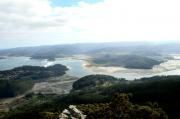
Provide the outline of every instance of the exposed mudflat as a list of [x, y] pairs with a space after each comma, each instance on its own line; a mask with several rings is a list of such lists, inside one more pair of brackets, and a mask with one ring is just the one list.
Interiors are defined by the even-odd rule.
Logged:
[[[168, 54], [167, 57], [172, 57], [168, 59], [166, 59], [167, 61], [155, 66], [151, 69], [130, 69], [122, 67], [105, 67], [95, 64], [91, 63], [92, 57], [85, 55], [75, 55], [71, 57], [60, 58], [56, 58], [55, 61], [41, 60], [35, 60], [31, 59], [28, 57], [9, 57], [5, 59], [1, 59], [0, 62], [0, 66], [1, 64], [0, 70], [12, 69], [13, 68], [19, 66], [25, 65], [40, 66], [44, 66], [46, 67], [55, 64], [62, 64], [68, 67], [70, 69], [65, 73], [71, 76], [79, 77], [79, 78], [87, 75], [94, 74], [103, 74], [110, 75], [121, 78], [125, 78], [128, 80], [132, 80], [144, 77], [149, 77], [157, 75], [180, 75], [180, 54]], [[47, 87], [47, 86], [51, 87], [55, 87], [55, 84], [45, 82], [41, 84], [37, 84], [42, 88], [40, 89], [46, 90], [46, 92], [58, 92], [58, 94], [60, 93], [67, 92], [66, 90], [64, 91], [55, 88], [51, 88], [47, 91], [47, 89], [42, 87]], [[64, 82], [64, 85], [69, 85], [70, 82]], [[60, 84], [56, 84], [60, 86], [62, 85]]]
[[69, 92], [72, 88], [72, 86], [73, 82], [77, 80], [77, 78], [66, 75], [59, 77], [51, 78], [46, 81], [38, 83], [35, 84], [32, 90], [32, 92], [36, 93], [47, 94], [65, 94], [69, 93]]
[[156, 75], [180, 75], [180, 55], [178, 54], [171, 54], [172, 58], [172, 59], [162, 63], [160, 65], [156, 65], [151, 69], [130, 69], [122, 67], [106, 67], [97, 65], [90, 62], [88, 60], [84, 61], [84, 63], [83, 65], [85, 69], [90, 71], [91, 72], [95, 72], [99, 74], [103, 74], [112, 75], [118, 77], [123, 77], [127, 79], [132, 80], [136, 78], [146, 77], [150, 77]]
[[36, 83], [35, 84], [33, 88], [25, 94], [10, 98], [2, 99], [0, 99], [0, 119], [2, 114], [3, 116], [3, 112], [5, 112], [9, 111], [10, 108], [14, 108], [21, 105], [25, 104], [28, 101], [23, 97], [28, 93], [33, 92], [33, 93], [50, 94], [65, 94], [69, 93], [69, 92], [72, 88], [72, 86], [73, 82], [77, 80], [78, 78], [66, 75], [62, 75], [64, 76], [56, 77], [49, 78], [42, 82]]

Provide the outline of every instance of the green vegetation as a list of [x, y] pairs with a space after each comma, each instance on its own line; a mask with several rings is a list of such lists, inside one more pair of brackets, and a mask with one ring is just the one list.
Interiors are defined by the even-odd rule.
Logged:
[[[15, 100], [12, 107], [9, 112], [6, 113], [5, 119], [58, 119], [58, 115], [71, 104], [76, 105], [91, 119], [97, 118], [104, 119], [145, 119], [166, 119], [168, 114], [169, 119], [175, 119], [180, 118], [180, 92], [180, 76], [157, 76], [149, 78], [143, 78], [138, 80], [130, 81], [123, 79], [119, 79], [111, 76], [103, 75], [90, 75], [81, 78], [73, 84], [73, 89], [69, 94], [63, 95], [50, 95], [34, 94], [32, 93], [28, 94], [20, 100]], [[72, 56], [78, 54], [85, 54], [92, 57], [92, 63], [104, 66], [120, 66], [133, 69], [149, 69], [167, 59], [169, 53], [180, 53], [179, 44], [160, 45], [156, 45], [144, 43], [103, 43], [101, 44], [78, 44], [66, 45], [46, 46], [22, 48], [18, 48], [3, 50], [0, 51], [0, 56], [27, 56], [36, 59], [44, 59], [53, 60], [58, 57]], [[35, 83], [49, 77], [60, 76], [64, 74], [67, 69], [64, 65], [56, 65], [50, 67], [24, 66], [5, 71], [0, 71], [0, 98], [14, 97], [15, 96], [26, 93]], [[0, 119], [2, 113], [0, 111]]]
[[[42, 94], [34, 95], [34, 94], [25, 96], [30, 101], [23, 106], [16, 108], [12, 110], [7, 114], [8, 119], [15, 119], [15, 117], [19, 119], [32, 119], [30, 118], [39, 119], [46, 119], [47, 116], [54, 117], [51, 119], [56, 119], [58, 114], [70, 105], [77, 105], [79, 109], [83, 111], [90, 119], [103, 118], [107, 118], [118, 119], [116, 118], [125, 119], [167, 119], [167, 114], [170, 119], [176, 119], [180, 117], [180, 112], [179, 114], [180, 106], [180, 93], [180, 76], [157, 76], [149, 78], [144, 78], [137, 80], [132, 81], [128, 81], [123, 79], [118, 79], [110, 76], [104, 75], [89, 75], [82, 78], [75, 82], [73, 86], [74, 88], [70, 94], [58, 96], [59, 95], [40, 95]], [[42, 116], [42, 114], [46, 114], [46, 117]], [[123, 93], [130, 94], [128, 96]], [[105, 85], [109, 83], [111, 85]]]
[[0, 98], [11, 97], [13, 97], [17, 95], [25, 93], [27, 91], [33, 87], [34, 82], [31, 80], [0, 80]]
[[0, 80], [13, 80], [28, 79], [28, 80], [31, 79], [35, 80], [44, 78], [48, 78], [54, 76], [60, 76], [66, 73], [64, 72], [67, 70], [68, 70], [66, 66], [59, 64], [55, 64], [55, 65], [47, 67], [33, 66], [24, 66], [15, 68], [11, 70], [1, 71], [0, 72]]
[[68, 70], [65, 66], [58, 64], [55, 65], [47, 67], [31, 66], [24, 66], [5, 71], [0, 71], [0, 98], [2, 98], [13, 97], [17, 95], [22, 94], [31, 89], [36, 81], [44, 79], [51, 77], [60, 76], [64, 75], [66, 70]]
[[[180, 93], [179, 95], [180, 87], [180, 76], [154, 76], [156, 77], [147, 78], [143, 78], [138, 80], [130, 81], [119, 81], [119, 83], [106, 87], [93, 87], [90, 82], [89, 86], [91, 87], [87, 88], [90, 90], [82, 90], [77, 92], [77, 90], [71, 91], [75, 93], [70, 94], [75, 102], [90, 103], [88, 102], [93, 103], [108, 102], [115, 93], [130, 93], [134, 96], [131, 99], [132, 102], [140, 104], [146, 104], [149, 102], [157, 102], [168, 114], [171, 118], [175, 118], [180, 117], [180, 112], [179, 114], [180, 106], [180, 101], [179, 103], [180, 97]], [[102, 76], [102, 80], [104, 78], [103, 74]], [[96, 81], [92, 79], [92, 81], [94, 81], [95, 82]]]
[[155, 65], [159, 65], [161, 62], [147, 57], [135, 55], [113, 55], [105, 54], [107, 55], [102, 55], [98, 57], [94, 57], [94, 59], [92, 61], [93, 63], [102, 65], [103, 66], [121, 66], [126, 68], [137, 69], [150, 69]]
[[[138, 119], [167, 119], [168, 117], [164, 111], [160, 108], [159, 108], [158, 104], [154, 103], [154, 104], [150, 103], [142, 106], [137, 104], [131, 103], [129, 100], [129, 96], [125, 94], [118, 94], [118, 93], [113, 96], [109, 102], [105, 103], [101, 103], [83, 104], [77, 104], [77, 108], [87, 115], [87, 119]], [[58, 119], [59, 114], [65, 109], [67, 109], [70, 104], [73, 104], [71, 103], [64, 103], [63, 97], [52, 96], [45, 96], [38, 94], [40, 95], [31, 95], [31, 99], [28, 103], [21, 107], [14, 109], [7, 113], [6, 119], [11, 119]]]
[[117, 83], [121, 81], [125, 81], [125, 79], [118, 79], [112, 76], [104, 75], [90, 75], [86, 76], [73, 83], [73, 90], [87, 90], [97, 87], [107, 87]]
[[97, 88], [90, 88], [93, 90], [82, 90], [81, 92], [75, 93], [70, 94], [69, 98], [67, 98], [67, 100], [78, 103], [92, 103], [107, 102], [114, 93], [132, 93], [133, 95], [132, 101], [135, 102], [142, 104], [140, 103], [146, 103], [149, 101], [154, 102], [158, 102], [163, 109], [168, 112], [169, 115], [175, 116], [175, 117], [179, 115], [178, 111], [180, 106], [179, 99], [178, 97], [180, 97], [178, 91], [179, 93], [180, 80], [179, 82], [180, 77], [176, 76], [171, 76], [173, 77], [154, 77], [147, 79], [142, 79], [142, 81], [134, 81], [122, 82], [118, 84], [103, 88], [95, 87]]
[[[58, 119], [58, 114], [64, 110], [64, 109], [68, 107], [68, 104], [67, 104], [59, 100], [63, 97], [59, 96], [53, 95], [48, 95], [36, 94], [38, 95], [33, 94], [29, 94], [23, 99], [26, 100], [26, 103], [25, 103], [21, 106], [11, 110], [7, 113], [6, 114], [4, 119]], [[48, 118], [48, 117], [52, 117], [53, 118]]]
[[56, 55], [54, 54], [35, 54], [30, 57], [33, 59], [48, 59], [50, 61], [54, 61], [56, 57]]
[[78, 105], [78, 109], [79, 109], [84, 112], [87, 116], [87, 119], [167, 119], [168, 117], [164, 111], [160, 108], [159, 108], [157, 104], [155, 104], [148, 106], [142, 106], [129, 102], [129, 97], [127, 94], [123, 94], [123, 93], [121, 94], [115, 94], [109, 103], [88, 104], [83, 105], [85, 104]]

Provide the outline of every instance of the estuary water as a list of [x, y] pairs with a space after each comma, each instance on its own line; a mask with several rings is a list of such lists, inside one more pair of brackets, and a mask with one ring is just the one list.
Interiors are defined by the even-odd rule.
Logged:
[[34, 66], [42, 66], [47, 67], [51, 65], [57, 64], [61, 64], [67, 66], [69, 69], [66, 73], [73, 76], [80, 77], [90, 74], [92, 74], [91, 71], [85, 70], [85, 68], [83, 66], [83, 60], [79, 60], [70, 58], [58, 58], [54, 61], [32, 59], [29, 57], [8, 57], [4, 59], [0, 59], [0, 71], [13, 69], [13, 68], [27, 65]]
[[93, 74], [105, 74], [110, 75], [121, 78], [125, 78], [129, 80], [138, 79], [138, 78], [155, 76], [156, 75], [180, 75], [180, 59], [178, 59], [171, 61], [166, 62], [154, 67], [153, 69], [149, 70], [142, 70], [126, 69], [114, 67], [94, 67], [96, 66], [90, 67], [85, 67], [85, 65], [86, 61], [81, 59], [69, 58], [57, 58], [55, 61], [41, 60], [32, 59], [28, 57], [8, 57], [4, 59], [0, 59], [0, 71], [12, 69], [16, 67], [22, 66], [25, 65], [38, 66], [42, 66], [46, 67], [55, 64], [62, 64], [68, 67], [69, 69], [66, 73], [69, 75], [78, 77], [82, 77], [86, 75]]

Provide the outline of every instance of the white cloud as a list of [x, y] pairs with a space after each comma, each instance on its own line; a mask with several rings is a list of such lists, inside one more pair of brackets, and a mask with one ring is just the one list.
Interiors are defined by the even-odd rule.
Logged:
[[60, 16], [53, 16], [53, 9], [50, 5], [50, 1], [46, 0], [5, 0], [1, 0], [0, 3], [0, 25], [1, 29], [0, 30], [3, 32], [7, 32], [12, 31], [10, 32], [15, 32], [18, 30], [22, 31], [29, 30], [33, 30], [39, 28], [42, 30], [42, 29], [50, 27], [59, 26], [63, 25], [64, 20], [60, 18], [58, 17]]
[[180, 0], [149, 0], [151, 1], [143, 0], [106, 0], [93, 4], [83, 2], [79, 2], [78, 6], [64, 7], [51, 7], [51, 0], [0, 0], [0, 38], [7, 40], [15, 40], [24, 39], [33, 40], [35, 39], [43, 42], [45, 38], [46, 42], [51, 41], [54, 43], [83, 42], [96, 42], [113, 41], [117, 41], [150, 40], [180, 40], [180, 13], [179, 15], [180, 7]]

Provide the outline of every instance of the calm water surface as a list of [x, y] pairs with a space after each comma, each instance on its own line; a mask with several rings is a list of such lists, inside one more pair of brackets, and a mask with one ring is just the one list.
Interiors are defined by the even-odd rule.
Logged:
[[[44, 66], [46, 67], [55, 64], [61, 64], [66, 65], [69, 69], [66, 73], [72, 76], [75, 76], [80, 77], [91, 74], [96, 74], [99, 72], [95, 72], [85, 69], [83, 66], [84, 61], [82, 60], [73, 59], [69, 58], [58, 58], [54, 61], [40, 60], [31, 59], [28, 57], [9, 57], [5, 59], [0, 59], [0, 70], [7, 70], [12, 69], [12, 68], [21, 66], [25, 65], [38, 66]], [[149, 75], [138, 74], [130, 73], [115, 73], [111, 75], [118, 77], [122, 77], [131, 80], [136, 78], [137, 79], [143, 77], [150, 77], [154, 75], [155, 74]], [[177, 70], [168, 71], [161, 73], [155, 75], [180, 75], [180, 69], [175, 69]]]
[[80, 77], [90, 74], [92, 74], [92, 72], [85, 70], [82, 64], [83, 64], [83, 61], [81, 60], [72, 59], [68, 58], [58, 58], [54, 61], [40, 60], [32, 59], [28, 57], [9, 57], [5, 59], [0, 59], [0, 71], [12, 69], [16, 67], [27, 65], [36, 66], [45, 66], [45, 67], [55, 64], [62, 64], [68, 67], [70, 69], [67, 72], [67, 74], [74, 76]]

